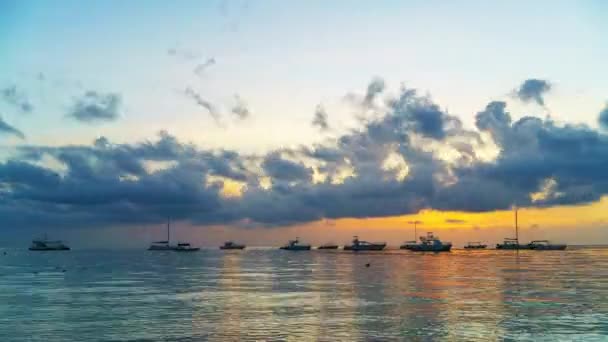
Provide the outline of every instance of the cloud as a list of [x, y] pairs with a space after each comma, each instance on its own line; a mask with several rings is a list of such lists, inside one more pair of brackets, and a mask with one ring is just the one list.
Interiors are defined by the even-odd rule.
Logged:
[[607, 130], [608, 130], [608, 104], [600, 113], [598, 119], [599, 124], [602, 129]]
[[446, 223], [459, 224], [465, 223], [467, 222], [466, 220], [458, 219], [448, 219], [450, 218], [446, 219], [445, 220]]
[[216, 64], [216, 59], [212, 57], [207, 59], [201, 63], [197, 64], [197, 65], [194, 70], [194, 73], [199, 76], [203, 76], [204, 72], [210, 67]]
[[251, 112], [248, 107], [245, 101], [237, 94], [236, 96], [235, 94], [235, 103], [232, 108], [231, 110], [232, 114], [236, 115], [237, 118], [241, 120], [247, 119], [251, 114]]
[[[476, 129], [465, 129], [457, 117], [444, 110], [428, 96], [419, 96], [415, 90], [403, 88], [399, 93], [387, 99], [386, 106], [376, 108], [377, 116], [338, 136], [319, 143], [255, 154], [245, 154], [234, 150], [202, 148], [180, 140], [166, 132], [161, 132], [155, 139], [120, 145], [102, 136], [89, 145], [49, 146], [20, 146], [0, 163], [0, 219], [7, 225], [18, 227], [44, 226], [55, 227], [115, 225], [164, 221], [167, 216], [197, 225], [228, 224], [255, 226], [282, 226], [318, 220], [391, 216], [416, 213], [423, 209], [481, 212], [508, 209], [514, 204], [522, 207], [582, 204], [596, 201], [608, 193], [608, 136], [583, 125], [558, 124], [549, 119], [526, 117], [513, 121], [505, 102], [493, 101], [482, 107], [476, 116]], [[497, 148], [497, 157], [488, 159], [477, 157], [477, 148]], [[225, 188], [236, 183], [240, 190], [234, 196], [225, 196]], [[445, 222], [460, 223], [455, 218]]]
[[122, 99], [120, 95], [115, 93], [101, 93], [94, 91], [87, 91], [82, 97], [75, 99], [74, 103], [70, 110], [68, 116], [78, 121], [86, 123], [92, 123], [114, 121], [120, 116], [120, 108], [122, 104]]
[[25, 139], [25, 135], [18, 129], [12, 126], [7, 123], [0, 117], [0, 134], [4, 134], [13, 135], [21, 139]]
[[318, 127], [321, 131], [325, 131], [329, 130], [328, 117], [327, 113], [324, 108], [320, 103], [316, 108], [315, 110], [314, 117], [312, 121], [312, 125], [315, 127]]
[[196, 60], [201, 58], [201, 54], [199, 51], [195, 51], [195, 50], [178, 47], [175, 47], [167, 49], [167, 54], [187, 61]]
[[0, 93], [5, 102], [19, 109], [21, 112], [28, 113], [32, 112], [35, 109], [24, 92], [20, 90], [14, 85], [5, 88], [0, 91]]
[[545, 80], [537, 79], [527, 79], [522, 83], [518, 89], [516, 89], [514, 94], [517, 98], [523, 102], [534, 102], [541, 106], [545, 105], [544, 99], [544, 95], [552, 89], [552, 84]]
[[376, 77], [368, 84], [366, 93], [363, 101], [367, 106], [372, 105], [376, 97], [380, 94], [385, 90], [386, 85], [383, 79], [378, 77]]
[[285, 159], [279, 153], [275, 152], [268, 155], [265, 158], [262, 165], [264, 172], [274, 180], [285, 181], [310, 181], [312, 176], [312, 169], [300, 162], [296, 162]]
[[187, 88], [185, 91], [185, 95], [189, 97], [195, 101], [197, 105], [205, 109], [218, 124], [221, 116], [213, 104], [206, 100], [198, 93], [191, 88]]

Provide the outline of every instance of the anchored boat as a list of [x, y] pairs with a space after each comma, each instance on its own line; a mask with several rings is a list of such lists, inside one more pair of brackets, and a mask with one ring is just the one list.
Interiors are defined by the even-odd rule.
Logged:
[[290, 240], [287, 245], [282, 246], [279, 248], [283, 250], [298, 251], [306, 251], [311, 249], [311, 245], [309, 244], [301, 244], [298, 237], [297, 239], [297, 236], [295, 240]]
[[372, 243], [365, 241], [360, 240], [359, 241], [358, 236], [354, 236], [351, 245], [346, 245], [344, 246], [344, 250], [360, 251], [377, 251], [382, 250], [386, 247], [386, 243], [384, 242], [376, 243]]
[[220, 245], [220, 249], [225, 250], [241, 250], [245, 248], [246, 246], [243, 244], [238, 244], [232, 241], [226, 241], [221, 247]]
[[529, 245], [523, 245], [519, 243], [518, 226], [518, 212], [517, 207], [514, 208], [515, 230], [515, 238], [505, 238], [503, 243], [501, 244], [497, 244], [496, 247], [497, 250], [519, 250], [528, 249]]
[[535, 240], [528, 244], [528, 249], [535, 250], [564, 250], [568, 247], [567, 246], [566, 244], [552, 244], [547, 240]]
[[53, 240], [55, 241], [48, 240], [46, 234], [42, 239], [36, 239], [32, 240], [32, 243], [28, 250], [35, 251], [65, 251], [71, 249], [67, 245], [60, 240]]
[[148, 250], [153, 251], [167, 251], [188, 252], [197, 251], [201, 248], [191, 246], [190, 243], [180, 242], [176, 245], [170, 245], [170, 221], [168, 218], [167, 223], [167, 240], [163, 241], [155, 241], [149, 246]]
[[466, 246], [463, 247], [466, 249], [484, 249], [488, 246], [485, 244], [480, 243], [482, 242], [468, 242]]
[[191, 246], [190, 243], [181, 242], [176, 245], [172, 250], [176, 252], [190, 252], [199, 251], [200, 249], [201, 248]]
[[451, 242], [442, 242], [438, 237], [434, 236], [432, 232], [427, 232], [427, 236], [420, 236], [420, 243], [414, 245], [409, 249], [412, 251], [418, 251], [423, 252], [427, 251], [432, 252], [447, 252], [451, 250], [452, 244]]
[[327, 243], [325, 244], [320, 246], [316, 249], [325, 250], [333, 250], [338, 249], [338, 245], [333, 243]]

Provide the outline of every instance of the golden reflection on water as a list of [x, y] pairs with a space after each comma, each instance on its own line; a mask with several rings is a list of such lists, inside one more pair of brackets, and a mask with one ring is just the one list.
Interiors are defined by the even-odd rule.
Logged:
[[0, 317], [0, 336], [13, 336], [15, 341], [110, 340], [133, 341], [149, 340], [212, 341], [261, 340], [300, 341], [419, 341], [586, 340], [608, 340], [608, 248], [573, 248], [566, 251], [473, 251], [455, 250], [450, 253], [429, 254], [395, 250], [365, 253], [341, 251], [316, 251], [293, 253], [275, 250], [250, 250], [229, 252], [216, 250], [207, 250], [192, 254], [129, 252], [78, 252], [59, 254], [8, 254], [0, 265]]

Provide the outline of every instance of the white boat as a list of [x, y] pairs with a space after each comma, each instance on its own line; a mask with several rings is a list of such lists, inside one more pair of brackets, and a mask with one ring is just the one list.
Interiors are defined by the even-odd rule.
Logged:
[[300, 243], [299, 239], [297, 236], [295, 240], [290, 240], [287, 245], [282, 246], [279, 248], [283, 250], [298, 251], [303, 251], [312, 249], [310, 244], [304, 244]]
[[60, 240], [48, 240], [46, 234], [42, 239], [36, 239], [32, 240], [32, 243], [28, 250], [35, 251], [65, 251], [71, 249], [65, 243]]
[[412, 251], [416, 251], [425, 252], [427, 251], [432, 252], [448, 252], [451, 250], [452, 244], [451, 242], [442, 242], [438, 237], [434, 236], [432, 232], [427, 232], [427, 236], [420, 236], [420, 243], [417, 244], [408, 249]]

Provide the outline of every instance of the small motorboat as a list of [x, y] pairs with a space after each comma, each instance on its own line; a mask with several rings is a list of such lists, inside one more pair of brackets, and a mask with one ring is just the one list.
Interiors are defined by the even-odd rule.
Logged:
[[307, 251], [311, 249], [311, 245], [309, 244], [301, 244], [298, 237], [297, 239], [297, 236], [295, 240], [290, 240], [287, 245], [282, 246], [279, 248], [283, 250], [296, 251]]
[[567, 246], [566, 244], [552, 244], [547, 240], [534, 240], [536, 241], [531, 241], [528, 245], [528, 249], [533, 250], [564, 250], [568, 247]]
[[415, 245], [410, 248], [411, 251], [424, 252], [449, 252], [452, 246], [451, 242], [442, 242], [438, 237], [434, 236], [432, 232], [427, 232], [427, 236], [420, 236], [420, 243]]
[[484, 249], [488, 246], [485, 244], [480, 243], [482, 242], [468, 242], [467, 245], [464, 246], [465, 249]]
[[47, 239], [46, 233], [44, 238], [32, 240], [32, 244], [29, 248], [30, 251], [66, 251], [71, 249], [65, 243], [59, 240], [52, 241]]
[[225, 250], [241, 250], [245, 248], [246, 246], [243, 244], [238, 244], [232, 241], [226, 241], [221, 247], [220, 245], [220, 249]]
[[327, 243], [325, 244], [320, 246], [316, 249], [325, 250], [334, 250], [338, 249], [338, 245], [333, 243]]
[[416, 246], [416, 241], [405, 241], [400, 247], [400, 249], [409, 250], [410, 250]]
[[386, 246], [386, 242], [372, 243], [358, 239], [358, 236], [354, 236], [351, 245], [346, 245], [344, 246], [344, 250], [358, 251], [378, 251], [383, 250]]
[[190, 243], [181, 242], [176, 245], [178, 246], [173, 247], [172, 250], [178, 252], [193, 252], [201, 250], [199, 249], [201, 248], [191, 246]]

